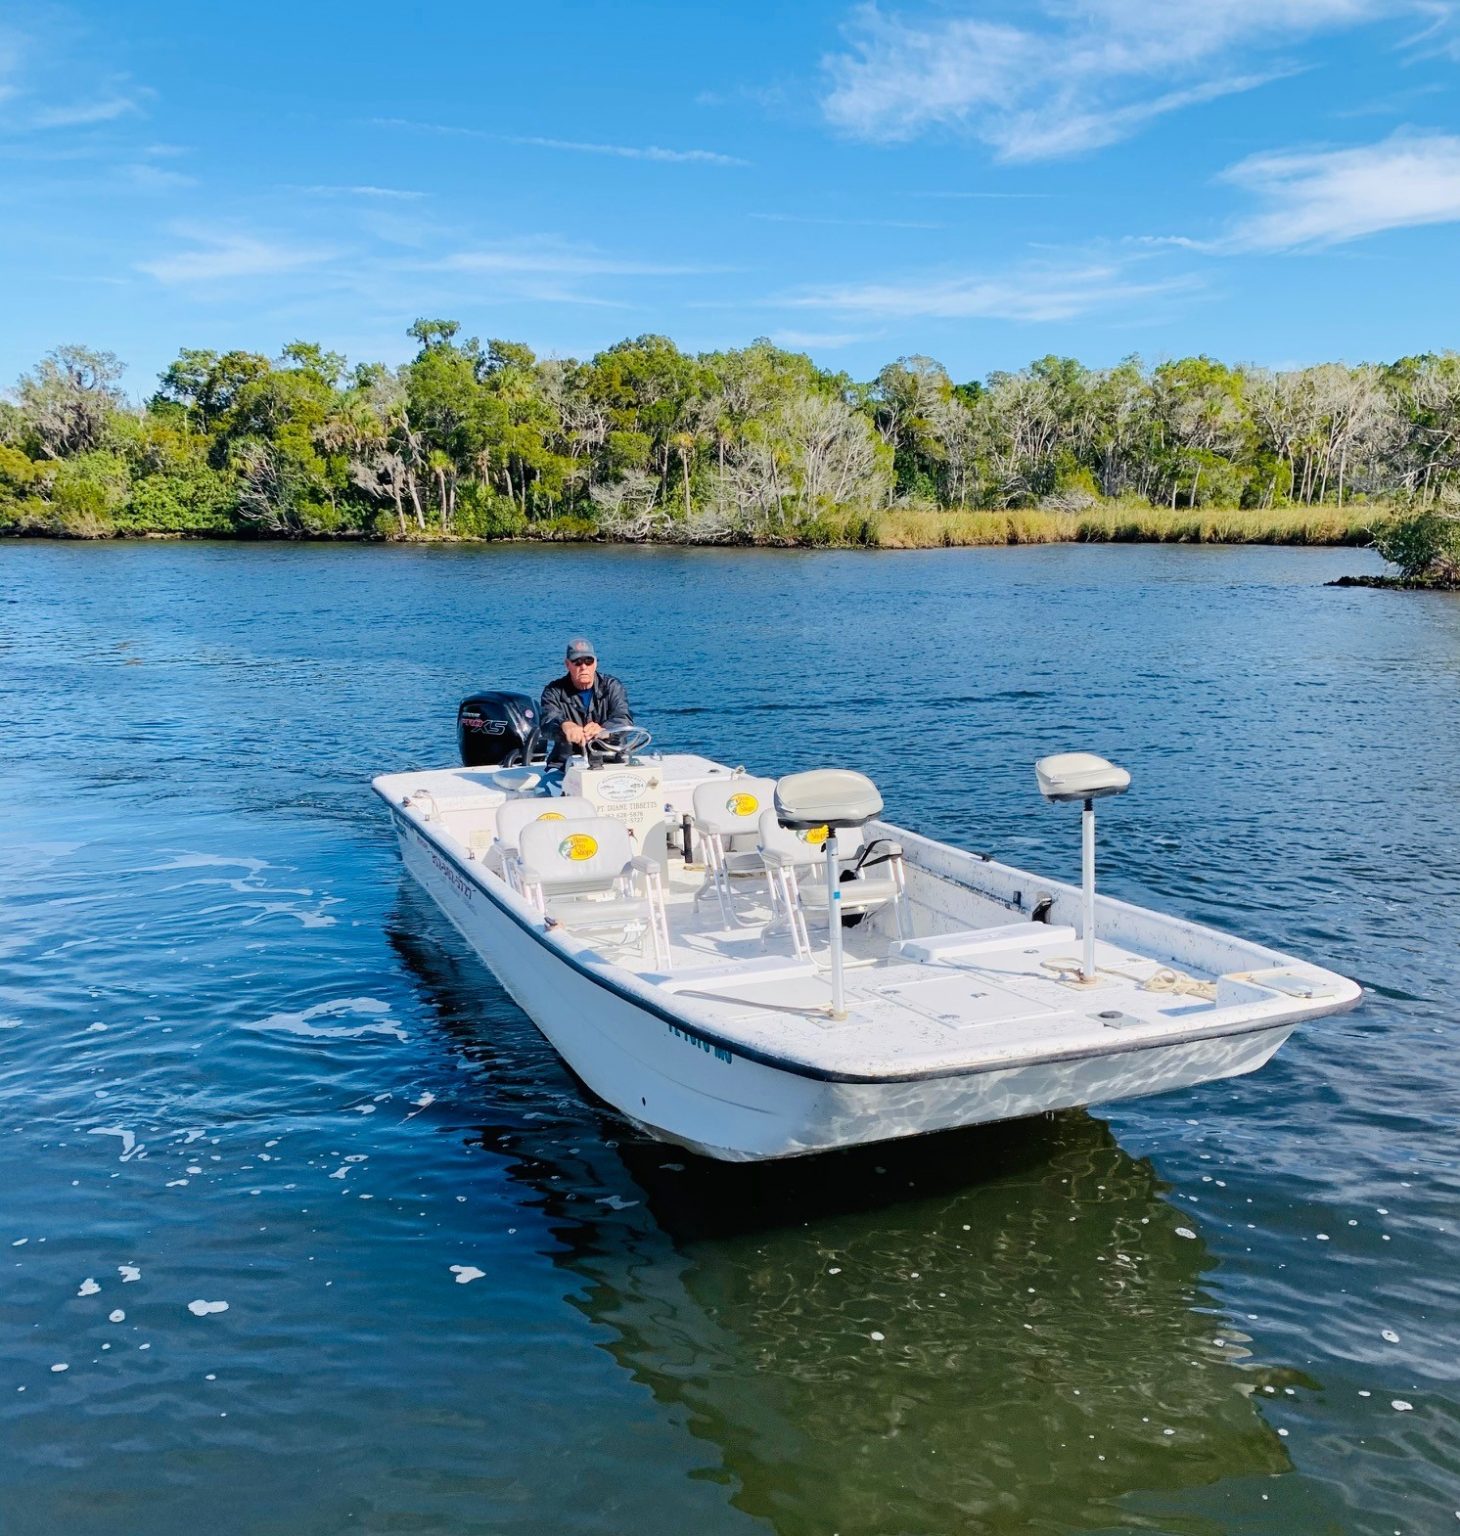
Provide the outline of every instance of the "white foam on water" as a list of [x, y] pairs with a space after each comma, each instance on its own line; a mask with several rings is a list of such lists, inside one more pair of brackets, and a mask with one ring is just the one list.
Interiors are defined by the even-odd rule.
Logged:
[[69, 1365], [66, 1363], [56, 1363], [51, 1365], [50, 1370], [53, 1373], [61, 1373], [69, 1370]]
[[283, 915], [295, 918], [307, 929], [335, 926], [337, 918], [327, 914], [302, 909], [288, 902], [267, 902], [258, 904], [259, 909], [255, 915], [244, 922], [242, 926], [253, 926], [273, 916]]
[[870, 1339], [877, 1342], [881, 1342], [885, 1340], [885, 1334], [879, 1331], [874, 1330], [869, 1335]]
[[1396, 1399], [1391, 1401], [1391, 1407], [1398, 1412], [1404, 1412], [1413, 1411], [1413, 1405], [1409, 1402], [1404, 1400]]
[[[350, 1039], [373, 1035], [390, 1035], [405, 1043], [408, 1037], [399, 1023], [391, 1017], [389, 1003], [366, 997], [340, 999], [316, 1005], [296, 1013], [280, 1012], [259, 1021], [243, 1024], [242, 1028], [253, 1031], [276, 1031], [305, 1037]], [[316, 1019], [346, 1017], [363, 1017], [371, 1021], [350, 1026], [319, 1026], [311, 1022]]]
[[84, 1279], [76, 1294], [80, 1298], [100, 1293], [101, 1288], [95, 1279], [89, 1277]]
[[436, 1097], [433, 1092], [425, 1091], [417, 1099], [409, 1101], [416, 1107], [403, 1118], [407, 1120], [414, 1117], [435, 1102]]
[[1400, 1337], [1397, 1333], [1391, 1329], [1386, 1328], [1381, 1331], [1381, 1336], [1386, 1342], [1393, 1343], [1400, 1343]]
[[125, 1321], [125, 1312], [121, 1309], [114, 1309], [109, 1315], [108, 1320], [113, 1323], [120, 1323]]
[[206, 1130], [202, 1128], [192, 1128], [181, 1132], [184, 1146], [189, 1145], [202, 1138], [206, 1135]]
[[449, 1267], [450, 1272], [455, 1275], [457, 1284], [467, 1284], [475, 1280], [485, 1277], [485, 1272], [475, 1266], [454, 1264]]
[[139, 1281], [141, 1277], [141, 1271], [138, 1267], [126, 1264], [118, 1265], [118, 1272], [124, 1284]]
[[595, 1203], [602, 1204], [616, 1211], [623, 1211], [637, 1206], [640, 1202], [631, 1200], [626, 1200], [616, 1194], [611, 1196], [599, 1198]]
[[188, 1185], [190, 1179], [182, 1177], [177, 1179], [166, 1182], [166, 1187], [170, 1188], [177, 1187], [184, 1187]]
[[86, 1032], [104, 1032], [109, 1028], [106, 1024], [100, 1021], [96, 1021], [89, 1025]]
[[122, 1139], [122, 1152], [119, 1160], [124, 1161], [128, 1160], [142, 1149], [133, 1132], [123, 1127], [99, 1127], [91, 1127], [88, 1134], [117, 1136]]
[[166, 864], [148, 867], [141, 872], [147, 873], [198, 868], [244, 867], [255, 876], [269, 867], [267, 861], [245, 857], [230, 857], [201, 853], [182, 853]]
[[199, 1299], [189, 1302], [187, 1308], [189, 1312], [198, 1317], [225, 1312], [229, 1309], [229, 1304], [225, 1301], [208, 1301]]
[[5, 1030], [19, 1028], [22, 1022], [20, 1018], [10, 1015], [0, 1015], [0, 1028]]

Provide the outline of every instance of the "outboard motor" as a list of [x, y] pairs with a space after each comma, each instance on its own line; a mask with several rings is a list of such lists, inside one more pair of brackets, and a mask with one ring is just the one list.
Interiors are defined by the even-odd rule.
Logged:
[[538, 727], [537, 704], [526, 694], [502, 691], [484, 691], [466, 698], [459, 706], [457, 728], [459, 749], [462, 762], [467, 767], [495, 767], [519, 764], [525, 761], [529, 744]]

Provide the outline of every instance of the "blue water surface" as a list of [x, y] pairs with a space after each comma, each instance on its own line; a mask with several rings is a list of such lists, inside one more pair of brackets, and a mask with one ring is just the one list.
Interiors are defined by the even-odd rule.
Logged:
[[[1460, 929], [1460, 600], [1325, 586], [1377, 562], [1355, 551], [1077, 546], [878, 555], [523, 547], [468, 549], [10, 543], [0, 547], [0, 1520], [5, 1536], [363, 1532], [598, 1533], [1429, 1533], [1460, 1529], [1457, 964]], [[871, 773], [897, 822], [1064, 878], [1078, 872], [1078, 817], [1039, 801], [1030, 764], [1045, 752], [1088, 747], [1131, 769], [1133, 793], [1101, 809], [1103, 888], [1306, 955], [1366, 984], [1363, 1010], [1303, 1029], [1260, 1075], [1152, 1100], [760, 1169], [720, 1168], [645, 1139], [588, 1098], [464, 944], [402, 875], [371, 776], [452, 761], [455, 701], [480, 686], [542, 686], [574, 633], [587, 632], [660, 743], [773, 772], [834, 762]]]

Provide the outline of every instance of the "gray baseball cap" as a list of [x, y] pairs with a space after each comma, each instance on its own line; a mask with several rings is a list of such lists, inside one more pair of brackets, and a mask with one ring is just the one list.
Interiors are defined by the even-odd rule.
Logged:
[[582, 659], [592, 660], [596, 658], [596, 652], [590, 641], [580, 636], [572, 639], [568, 642], [566, 653], [566, 660], [571, 661]]

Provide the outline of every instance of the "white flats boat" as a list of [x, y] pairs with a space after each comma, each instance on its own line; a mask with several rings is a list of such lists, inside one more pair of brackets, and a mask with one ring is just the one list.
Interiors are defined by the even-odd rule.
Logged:
[[882, 799], [868, 778], [838, 769], [767, 780], [695, 755], [624, 752], [618, 762], [574, 760], [563, 772], [491, 765], [516, 756], [508, 727], [485, 750], [463, 717], [464, 756], [476, 766], [381, 776], [372, 785], [390, 809], [405, 864], [581, 1080], [601, 1098], [652, 1135], [724, 1161], [771, 1159], [1163, 1092], [1254, 1071], [1266, 1063], [1300, 1022], [1355, 1007], [1358, 985], [1297, 958], [1094, 893], [1094, 799], [1128, 786], [1125, 772], [1089, 754], [1063, 754], [1038, 764], [1038, 786], [1048, 800], [1083, 803], [1084, 883], [1077, 889], [916, 835], [882, 819]]

